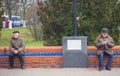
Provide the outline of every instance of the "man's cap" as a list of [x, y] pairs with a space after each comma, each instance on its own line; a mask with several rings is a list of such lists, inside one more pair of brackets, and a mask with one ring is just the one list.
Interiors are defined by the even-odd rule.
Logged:
[[109, 33], [109, 30], [106, 28], [102, 28], [101, 33]]
[[21, 33], [18, 31], [13, 31], [13, 33]]

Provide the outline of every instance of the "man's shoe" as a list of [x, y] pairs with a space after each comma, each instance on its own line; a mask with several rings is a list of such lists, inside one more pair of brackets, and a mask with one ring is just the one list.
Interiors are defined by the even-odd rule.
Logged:
[[107, 68], [106, 66], [106, 70], [112, 71], [111, 70], [111, 68]]
[[100, 71], [101, 71], [104, 69], [102, 68], [97, 69]]
[[20, 67], [23, 69], [25, 69], [25, 66]]
[[9, 68], [8, 66], [8, 69], [12, 69], [14, 68], [10, 66]]

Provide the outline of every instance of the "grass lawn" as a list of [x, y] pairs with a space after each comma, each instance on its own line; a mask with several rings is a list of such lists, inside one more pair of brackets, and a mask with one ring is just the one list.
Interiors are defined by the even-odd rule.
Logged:
[[9, 46], [10, 42], [10, 37], [11, 39], [12, 33], [15, 29], [16, 30], [20, 31], [20, 33], [24, 40], [26, 46], [43, 46], [43, 42], [41, 41], [34, 41], [32, 37], [28, 35], [27, 30], [26, 28], [18, 27], [16, 28], [11, 29], [5, 28], [3, 28], [1, 32], [2, 36], [1, 34], [0, 45], [0, 47], [5, 46]]

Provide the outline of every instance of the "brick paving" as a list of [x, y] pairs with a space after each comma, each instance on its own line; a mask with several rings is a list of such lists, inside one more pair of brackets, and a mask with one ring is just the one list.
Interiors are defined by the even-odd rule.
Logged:
[[110, 71], [105, 70], [101, 71], [98, 71], [97, 68], [28, 68], [24, 70], [17, 68], [11, 69], [11, 70], [4, 68], [0, 68], [0, 76], [120, 76], [120, 68], [112, 68], [112, 70]]

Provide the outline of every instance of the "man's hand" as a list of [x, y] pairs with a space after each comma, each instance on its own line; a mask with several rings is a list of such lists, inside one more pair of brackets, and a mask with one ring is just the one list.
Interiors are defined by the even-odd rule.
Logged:
[[103, 45], [108, 43], [105, 41], [101, 43], [103, 44]]
[[106, 44], [111, 45], [113, 44], [109, 42], [109, 43]]
[[16, 50], [15, 49], [14, 54], [18, 54], [18, 50]]

